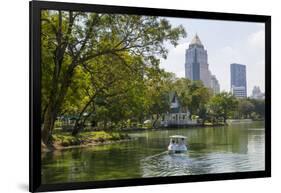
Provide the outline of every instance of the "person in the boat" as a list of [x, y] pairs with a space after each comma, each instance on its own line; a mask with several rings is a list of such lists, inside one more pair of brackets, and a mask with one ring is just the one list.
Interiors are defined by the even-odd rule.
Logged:
[[179, 149], [185, 149], [185, 145], [184, 138], [181, 138], [180, 142], [179, 140]]
[[169, 145], [169, 149], [171, 150], [175, 150], [175, 147], [176, 145], [174, 140], [173, 139]]

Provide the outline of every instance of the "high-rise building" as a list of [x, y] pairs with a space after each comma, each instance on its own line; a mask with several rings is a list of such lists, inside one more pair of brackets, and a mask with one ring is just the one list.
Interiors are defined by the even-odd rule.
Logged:
[[241, 64], [234, 63], [230, 65], [231, 77], [231, 90], [234, 96], [238, 97], [239, 98], [243, 98], [247, 97], [247, 89], [246, 72], [246, 66]]
[[260, 87], [258, 86], [254, 86], [254, 89], [253, 87], [251, 98], [256, 99], [260, 99], [260, 100], [265, 98], [265, 94], [261, 92]]
[[213, 89], [215, 93], [219, 93], [219, 84], [215, 76], [213, 78], [209, 68], [207, 50], [205, 50], [203, 45], [200, 39], [197, 34], [196, 34], [189, 45], [189, 47], [186, 51], [185, 58], [185, 77], [191, 80], [201, 80], [206, 87]]
[[215, 75], [211, 75], [211, 87], [214, 93], [214, 94], [218, 94], [220, 91], [220, 86], [218, 81]]

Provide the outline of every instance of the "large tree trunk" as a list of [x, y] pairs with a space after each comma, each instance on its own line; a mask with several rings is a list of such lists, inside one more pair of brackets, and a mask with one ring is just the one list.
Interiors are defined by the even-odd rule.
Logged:
[[93, 95], [87, 103], [83, 108], [81, 112], [80, 111], [78, 119], [75, 122], [75, 123], [72, 133], [73, 136], [77, 135], [82, 128], [83, 128], [86, 121], [89, 116], [90, 118], [90, 116], [93, 112], [94, 110], [95, 112], [95, 106], [93, 107], [93, 111], [89, 112], [87, 116], [86, 116], [82, 122], [81, 121], [82, 118], [84, 113], [85, 113], [90, 104], [92, 103], [95, 98], [96, 95]]
[[71, 83], [74, 68], [72, 68], [66, 73], [65, 78], [62, 83], [62, 85], [60, 89], [58, 87], [58, 83], [55, 78], [52, 82], [52, 89], [51, 94], [49, 99], [49, 103], [45, 114], [44, 117], [44, 121], [42, 133], [42, 139], [46, 146], [51, 146], [52, 143], [51, 138], [54, 127], [54, 124], [60, 109], [62, 105], [66, 95], [68, 89]]
[[75, 136], [82, 130], [84, 129], [85, 125], [85, 124], [87, 120], [93, 112], [93, 111], [89, 113], [88, 114], [88, 115], [83, 118], [82, 116], [84, 112], [84, 110], [80, 117], [76, 120], [75, 125], [72, 132], [72, 135]]
[[[60, 90], [58, 86], [59, 82], [59, 78], [66, 48], [67, 44], [66, 43], [63, 47], [62, 44], [62, 14], [60, 10], [59, 12], [58, 21], [59, 19], [58, 28], [56, 34], [56, 40], [58, 45], [57, 46], [53, 54], [54, 54], [54, 58], [53, 58], [55, 66], [53, 70], [53, 75], [51, 83], [51, 89], [48, 104], [45, 111], [43, 119], [40, 121], [43, 121], [42, 137], [42, 141], [44, 142], [46, 146], [51, 146], [52, 143], [51, 138], [54, 125], [58, 113], [59, 107], [60, 107], [65, 96], [66, 91], [69, 85], [70, 79], [69, 77], [66, 77], [65, 81], [66, 85], [62, 85]], [[72, 22], [70, 26], [69, 24], [69, 29], [70, 31], [72, 27]], [[72, 18], [72, 13], [70, 13], [70, 18]]]
[[[86, 108], [84, 108], [80, 113], [78, 117], [79, 118], [75, 120], [75, 123], [72, 131], [72, 135], [75, 136], [77, 135], [84, 126], [84, 121], [81, 121], [81, 120]], [[86, 106], [88, 106], [87, 104]]]
[[52, 143], [51, 139], [52, 133], [54, 126], [55, 121], [56, 119], [57, 113], [53, 106], [51, 105], [50, 104], [47, 108], [47, 109], [44, 116], [44, 121], [42, 133], [42, 139], [45, 145], [49, 147]]
[[47, 106], [48, 108], [47, 104], [43, 109], [41, 116], [41, 126], [44, 122], [44, 117], [47, 110]]

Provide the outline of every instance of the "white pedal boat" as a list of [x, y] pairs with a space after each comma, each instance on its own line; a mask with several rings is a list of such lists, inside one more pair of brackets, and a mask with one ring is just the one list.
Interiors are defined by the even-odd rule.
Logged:
[[170, 143], [168, 147], [168, 153], [171, 154], [183, 153], [187, 152], [186, 139], [187, 137], [179, 135], [172, 135], [174, 136], [170, 136]]

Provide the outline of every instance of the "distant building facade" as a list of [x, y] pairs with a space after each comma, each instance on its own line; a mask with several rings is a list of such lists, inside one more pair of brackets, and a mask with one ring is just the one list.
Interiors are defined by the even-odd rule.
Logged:
[[245, 87], [242, 86], [242, 87], [233, 86], [231, 89], [231, 92], [235, 97], [240, 98], [246, 98], [246, 94]]
[[260, 87], [256, 86], [255, 85], [252, 91], [252, 94], [250, 98], [256, 99], [260, 100], [265, 99], [265, 94], [261, 92]]
[[191, 80], [201, 80], [205, 86], [212, 89], [216, 93], [218, 93], [220, 88], [219, 83], [215, 76], [212, 75], [209, 69], [208, 58], [207, 50], [205, 50], [203, 45], [197, 34], [196, 34], [189, 45], [189, 47], [186, 51], [185, 56], [185, 77]]
[[211, 87], [214, 93], [214, 94], [218, 94], [220, 91], [220, 86], [218, 81], [215, 75], [211, 75]]
[[231, 81], [231, 91], [235, 97], [236, 96], [238, 98], [243, 98], [247, 97], [247, 88], [246, 71], [246, 66], [242, 64], [241, 64], [234, 63], [230, 65]]

